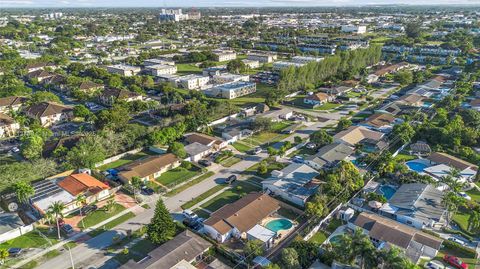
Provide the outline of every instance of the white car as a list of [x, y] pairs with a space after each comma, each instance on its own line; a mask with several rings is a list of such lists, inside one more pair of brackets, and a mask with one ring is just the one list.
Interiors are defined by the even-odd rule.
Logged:
[[464, 192], [459, 192], [458, 195], [465, 199], [469, 201], [471, 201], [472, 198], [467, 194]]
[[431, 261], [430, 261], [426, 263], [425, 263], [424, 267], [430, 269], [444, 269], [445, 267], [445, 266], [442, 262], [434, 260], [433, 260]]
[[198, 215], [196, 214], [192, 211], [188, 209], [184, 210], [182, 214], [183, 214], [185, 218], [190, 219], [194, 219], [198, 218]]
[[448, 240], [459, 244], [463, 246], [467, 245], [466, 244], [465, 242], [461, 240], [454, 237], [449, 237]]

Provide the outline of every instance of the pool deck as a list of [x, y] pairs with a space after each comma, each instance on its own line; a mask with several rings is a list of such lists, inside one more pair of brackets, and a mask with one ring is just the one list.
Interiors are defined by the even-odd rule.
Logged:
[[281, 230], [277, 231], [277, 233], [282, 239], [286, 237], [289, 234], [296, 228], [297, 224], [296, 222], [289, 219], [285, 217], [279, 215], [277, 216], [268, 217], [264, 219], [263, 219], [260, 225], [264, 227], [266, 227], [266, 224], [272, 221], [280, 219], [286, 219], [292, 222], [292, 226], [290, 229], [286, 230]]
[[337, 229], [324, 241], [322, 245], [328, 243], [330, 243], [330, 241], [333, 237], [337, 236], [342, 235], [346, 232], [347, 226], [348, 225], [344, 225], [337, 227]]

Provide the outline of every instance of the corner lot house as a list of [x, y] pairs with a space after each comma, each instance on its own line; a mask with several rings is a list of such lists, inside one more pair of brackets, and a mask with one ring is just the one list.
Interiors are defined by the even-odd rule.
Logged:
[[138, 160], [123, 166], [120, 168], [121, 172], [117, 175], [121, 181], [125, 183], [130, 183], [131, 177], [138, 177], [144, 181], [153, 180], [158, 177], [163, 173], [180, 165], [180, 160], [175, 155], [171, 153], [166, 154], [157, 156], [150, 156], [146, 158]]
[[442, 200], [444, 193], [431, 185], [419, 183], [413, 183], [409, 184], [403, 184], [395, 193], [391, 198], [388, 203], [384, 204], [380, 209], [380, 214], [386, 216], [390, 217], [400, 222], [414, 227], [418, 229], [422, 229], [425, 227], [433, 227], [443, 225], [446, 214], [446, 209], [442, 203]]
[[29, 107], [25, 111], [26, 115], [31, 118], [38, 119], [43, 127], [47, 127], [55, 124], [61, 122], [70, 120], [73, 116], [73, 110], [71, 107], [51, 102], [40, 102], [42, 103], [35, 104]]
[[80, 195], [85, 195], [88, 204], [97, 201], [102, 200], [110, 196], [110, 188], [109, 186], [86, 173], [80, 173], [78, 174], [72, 174], [66, 177], [62, 180], [58, 182], [58, 185], [72, 195], [76, 197]]
[[387, 248], [390, 246], [395, 246], [405, 251], [406, 256], [415, 263], [423, 257], [431, 259], [437, 255], [443, 241], [441, 239], [407, 226], [390, 219], [388, 219], [372, 213], [362, 212], [353, 222], [354, 225], [348, 224], [354, 228], [358, 227], [362, 229], [364, 233], [368, 235], [377, 248]]
[[317, 171], [305, 164], [301, 164], [293, 163], [286, 167], [280, 171], [273, 171], [272, 176], [267, 180], [262, 182], [263, 190], [272, 194], [277, 195], [286, 200], [303, 207], [310, 196], [312, 196], [316, 191], [319, 185], [312, 182], [314, 178], [320, 174]]
[[330, 168], [336, 166], [340, 161], [344, 160], [350, 156], [354, 152], [353, 148], [343, 143], [334, 143], [327, 145], [318, 150], [317, 154], [309, 156], [305, 159], [305, 163], [315, 169], [319, 170], [325, 168]]
[[[266, 194], [258, 193], [250, 193], [233, 203], [225, 205], [216, 211], [212, 213], [210, 217], [204, 223], [204, 232], [222, 244], [231, 238], [247, 238], [247, 233], [257, 225], [261, 223], [262, 220], [274, 213], [280, 208], [279, 202]], [[273, 241], [273, 238], [268, 239]]]
[[148, 253], [148, 256], [137, 262], [130, 260], [125, 264], [120, 267], [120, 269], [178, 269], [182, 268], [189, 269], [192, 263], [203, 260], [203, 255], [212, 245], [212, 244], [189, 230], [186, 230]]

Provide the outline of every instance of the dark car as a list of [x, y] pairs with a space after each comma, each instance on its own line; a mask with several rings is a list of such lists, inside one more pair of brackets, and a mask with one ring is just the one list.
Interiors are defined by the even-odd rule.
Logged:
[[14, 257], [19, 256], [22, 252], [22, 248], [9, 248], [8, 251], [10, 257]]
[[206, 167], [211, 166], [212, 164], [209, 160], [201, 159], [203, 160], [199, 160], [198, 163], [203, 166]]
[[63, 231], [67, 234], [69, 234], [73, 232], [74, 231], [72, 226], [68, 224], [64, 224], [62, 227]]
[[98, 209], [99, 208], [95, 205], [87, 205], [83, 207], [81, 211], [82, 215], [86, 215]]
[[183, 220], [182, 223], [189, 228], [194, 229], [192, 230], [197, 230], [197, 231], [203, 227], [203, 222], [198, 219], [187, 219], [187, 218]]
[[154, 190], [152, 188], [145, 186], [144, 185], [141, 189], [141, 193], [145, 195], [152, 195], [154, 194]]
[[236, 175], [232, 175], [228, 177], [225, 181], [226, 183], [231, 184], [237, 180], [237, 176]]

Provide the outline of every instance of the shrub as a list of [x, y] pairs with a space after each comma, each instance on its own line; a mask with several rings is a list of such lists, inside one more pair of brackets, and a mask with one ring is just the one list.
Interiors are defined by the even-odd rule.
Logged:
[[186, 161], [182, 161], [181, 166], [181, 167], [186, 169], [188, 170], [192, 168], [192, 164], [191, 163]]

